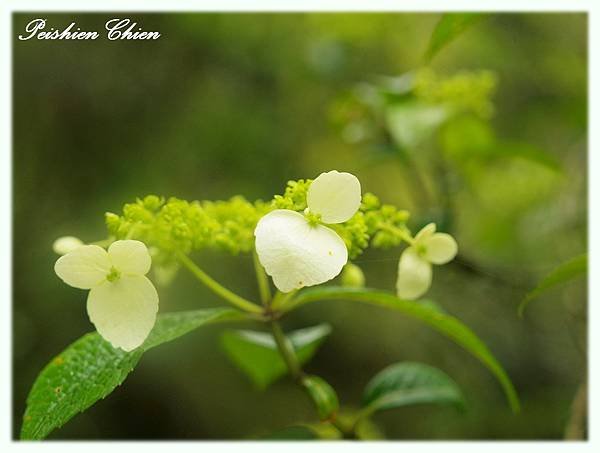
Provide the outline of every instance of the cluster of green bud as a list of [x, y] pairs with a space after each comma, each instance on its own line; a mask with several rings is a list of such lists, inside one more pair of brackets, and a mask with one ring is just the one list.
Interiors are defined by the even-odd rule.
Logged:
[[[274, 209], [288, 209], [303, 213], [307, 206], [307, 192], [312, 180], [289, 181], [283, 195], [277, 195], [269, 202], [258, 201], [251, 203], [239, 195], [225, 201], [187, 201], [176, 198], [164, 199], [153, 194], [124, 205], [122, 215], [106, 212], [105, 221], [110, 234], [117, 239], [138, 239], [157, 249], [167, 257], [179, 252], [186, 254], [194, 250], [209, 248], [221, 250], [234, 255], [251, 252], [254, 246], [254, 231], [260, 218]], [[335, 230], [345, 242], [351, 259], [356, 258], [370, 245], [380, 248], [386, 248], [400, 244], [409, 214], [390, 205], [382, 205], [375, 195], [368, 193], [363, 196], [360, 208], [352, 218], [343, 223], [329, 226]]]
[[239, 195], [226, 201], [196, 201], [190, 202], [176, 198], [165, 200], [154, 195], [150, 195], [125, 205], [121, 216], [108, 212], [105, 218], [109, 232], [118, 239], [133, 238], [141, 240], [147, 244], [167, 253], [183, 252], [188, 253], [193, 250], [205, 248], [219, 249], [235, 255], [252, 250], [254, 243], [253, 231], [259, 218], [270, 210], [269, 206], [259, 201], [253, 204]]
[[497, 77], [493, 72], [485, 70], [475, 72], [463, 71], [446, 78], [441, 77], [430, 69], [422, 69], [415, 73], [413, 84], [413, 91], [416, 97], [435, 104], [446, 103], [459, 111], [470, 111], [487, 119], [493, 112], [493, 104], [491, 100], [497, 85]]
[[[493, 98], [498, 82], [497, 74], [489, 70], [463, 71], [448, 76], [439, 74], [428, 68], [423, 68], [395, 77], [378, 77], [373, 82], [360, 82], [351, 93], [347, 93], [331, 105], [330, 117], [333, 124], [340, 132], [344, 140], [353, 144], [374, 141], [386, 141], [389, 134], [382, 129], [381, 117], [387, 113], [387, 109], [411, 102], [433, 106], [443, 107], [448, 119], [458, 114], [471, 113], [485, 119], [490, 118], [494, 112]], [[417, 110], [413, 112], [407, 109], [407, 114], [411, 115], [416, 124], [422, 123]]]
[[[387, 248], [401, 244], [403, 235], [397, 230], [408, 231], [405, 226], [409, 216], [407, 211], [398, 209], [391, 205], [382, 205], [377, 197], [370, 193], [365, 193], [362, 198], [360, 209], [353, 217], [344, 223], [328, 225], [343, 239], [349, 251], [349, 257], [353, 259], [360, 255], [369, 245], [379, 248]], [[271, 204], [274, 209], [288, 209], [303, 212], [307, 206], [307, 194], [312, 180], [289, 181], [283, 195], [276, 195]]]
[[307, 197], [308, 189], [313, 180], [309, 179], [305, 180], [301, 179], [297, 181], [288, 181], [286, 188], [283, 195], [275, 195], [272, 201], [272, 205], [274, 209], [287, 209], [297, 211], [304, 211], [307, 207]]
[[406, 226], [406, 222], [409, 217], [409, 212], [405, 210], [399, 210], [395, 206], [386, 204], [381, 205], [377, 197], [372, 194], [367, 193], [363, 198], [361, 209], [365, 214], [365, 221], [369, 228], [367, 233], [371, 238], [371, 245], [376, 248], [388, 248], [396, 246], [400, 244], [410, 232]]

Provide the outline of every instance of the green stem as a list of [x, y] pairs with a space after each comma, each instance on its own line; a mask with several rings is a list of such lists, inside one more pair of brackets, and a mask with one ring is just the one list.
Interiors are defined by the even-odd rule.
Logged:
[[135, 223], [128, 232], [125, 238], [125, 240], [128, 240], [133, 238], [135, 234], [138, 230], [140, 226], [139, 223]]
[[[270, 322], [273, 336], [277, 346], [278, 350], [284, 361], [292, 378], [307, 392], [307, 387], [302, 383], [305, 376], [290, 340], [284, 334], [279, 323], [274, 320]], [[341, 432], [344, 438], [356, 438], [354, 428], [357, 425], [353, 424], [349, 429], [343, 426], [334, 419], [329, 421], [336, 429]]]
[[291, 375], [296, 381], [300, 382], [303, 375], [300, 364], [290, 341], [284, 334], [279, 323], [276, 321], [271, 321], [271, 328], [273, 336], [279, 351]]
[[[279, 351], [292, 377], [304, 390], [308, 392], [307, 387], [302, 383], [305, 376], [292, 345], [289, 339], [284, 334], [279, 323], [276, 321], [271, 321], [271, 327], [274, 338]], [[334, 420], [330, 420], [331, 424], [340, 431], [345, 439], [348, 435], [347, 430], [342, 430], [342, 427]]]
[[287, 293], [282, 293], [279, 291], [277, 291], [273, 299], [271, 306], [272, 310], [277, 310], [281, 309], [286, 306], [286, 305], [298, 291], [299, 290], [295, 289]]
[[271, 293], [268, 278], [263, 267], [260, 262], [257, 254], [255, 250], [253, 252], [253, 260], [261, 301], [266, 308], [271, 302]]
[[182, 253], [178, 253], [177, 256], [180, 262], [194, 275], [204, 284], [215, 293], [233, 305], [245, 311], [252, 313], [261, 314], [263, 310], [261, 307], [249, 301], [234, 293], [220, 284], [202, 270], [188, 257]]
[[351, 427], [351, 431], [355, 433], [357, 425], [365, 419], [369, 418], [374, 412], [375, 411], [375, 407], [371, 406], [367, 406], [367, 407], [362, 408], [355, 417], [352, 423]]
[[337, 419], [329, 422], [341, 433], [343, 439], [348, 440], [360, 440], [356, 433], [356, 423], [354, 423], [349, 426], [347, 426], [341, 423]]
[[414, 238], [404, 229], [396, 227], [387, 223], [381, 223], [377, 226], [381, 229], [389, 232], [400, 237], [405, 241], [411, 245], [415, 244], [414, 243]]

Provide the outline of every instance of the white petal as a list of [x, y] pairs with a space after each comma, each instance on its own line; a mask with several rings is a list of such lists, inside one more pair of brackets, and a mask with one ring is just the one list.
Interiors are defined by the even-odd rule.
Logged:
[[434, 264], [444, 264], [452, 260], [456, 256], [458, 248], [457, 244], [454, 238], [448, 234], [444, 233], [435, 233], [430, 238], [425, 241], [425, 249], [424, 258]]
[[85, 244], [80, 240], [81, 239], [71, 236], [65, 236], [59, 238], [55, 240], [52, 247], [54, 252], [60, 255], [64, 255]]
[[354, 215], [360, 206], [361, 198], [361, 188], [359, 180], [353, 174], [333, 170], [329, 172], [320, 174], [310, 185], [307, 195], [307, 203], [310, 211], [321, 215], [322, 222], [331, 224], [340, 223], [347, 221]]
[[74, 287], [84, 289], [89, 289], [101, 283], [109, 273], [111, 268], [111, 263], [107, 253], [104, 249], [96, 245], [83, 245], [61, 257], [56, 262], [54, 268], [57, 275], [67, 284]]
[[272, 276], [275, 285], [281, 292], [286, 292], [306, 286], [316, 285], [330, 280], [339, 274], [347, 261], [348, 255], [347, 249], [342, 239], [331, 229], [321, 225], [310, 226], [305, 217], [297, 212], [289, 210], [275, 210], [261, 218], [255, 230], [257, 254], [268, 275]]
[[106, 282], [90, 291], [87, 302], [87, 309], [90, 319], [95, 326], [99, 334], [113, 345], [126, 351], [130, 351], [140, 346], [147, 337], [154, 326], [158, 309], [158, 295], [152, 283], [144, 275], [124, 275], [113, 282]]
[[406, 299], [415, 299], [419, 297], [427, 291], [431, 284], [432, 276], [431, 264], [420, 257], [418, 255], [413, 247], [408, 247], [402, 254], [399, 261], [397, 285], [397, 293], [399, 298]]
[[150, 269], [151, 265], [151, 258], [148, 249], [144, 243], [136, 240], [120, 240], [112, 243], [108, 249], [108, 254], [114, 267], [121, 272], [125, 273], [145, 275]]
[[425, 226], [418, 232], [414, 238], [415, 242], [417, 243], [421, 243], [425, 241], [431, 237], [435, 232], [436, 231], [436, 227], [435, 223], [430, 223]]

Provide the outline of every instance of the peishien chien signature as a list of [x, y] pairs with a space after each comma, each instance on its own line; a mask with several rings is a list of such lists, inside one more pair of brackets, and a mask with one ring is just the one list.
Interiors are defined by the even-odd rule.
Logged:
[[[37, 18], [32, 20], [26, 25], [25, 30], [26, 34], [19, 34], [18, 39], [22, 41], [33, 39], [44, 40], [97, 40], [101, 35], [96, 31], [86, 31], [77, 26], [75, 22], [71, 22], [70, 25], [63, 29], [53, 28], [47, 28], [47, 20], [42, 18]], [[128, 18], [114, 18], [109, 20], [105, 23], [106, 37], [110, 41], [121, 40], [156, 40], [160, 38], [162, 34], [157, 31], [145, 31], [135, 22]]]

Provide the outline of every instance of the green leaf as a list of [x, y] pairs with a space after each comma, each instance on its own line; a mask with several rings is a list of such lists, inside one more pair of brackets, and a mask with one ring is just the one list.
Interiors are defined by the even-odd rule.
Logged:
[[302, 384], [307, 390], [317, 409], [319, 416], [322, 421], [327, 420], [333, 420], [335, 417], [339, 408], [339, 402], [335, 390], [323, 379], [317, 376], [305, 376], [302, 380]]
[[420, 301], [409, 301], [400, 299], [391, 294], [367, 289], [357, 289], [337, 287], [324, 287], [306, 290], [299, 293], [286, 308], [286, 311], [306, 303], [327, 299], [336, 299], [363, 302], [398, 311], [421, 321], [453, 340], [481, 361], [493, 374], [497, 378], [503, 389], [511, 408], [515, 412], [519, 412], [519, 399], [510, 379], [502, 367], [484, 343], [479, 339], [475, 333], [455, 317], [444, 313]]
[[536, 288], [529, 292], [520, 304], [518, 310], [519, 316], [522, 316], [525, 309], [528, 304], [543, 293], [553, 288], [558, 285], [562, 284], [583, 276], [587, 274], [587, 254], [582, 254], [560, 265], [544, 278], [541, 281]]
[[452, 404], [460, 407], [464, 407], [464, 399], [459, 387], [448, 375], [436, 368], [420, 363], [402, 362], [387, 367], [372, 378], [365, 389], [363, 404], [366, 413], [372, 413], [376, 411], [396, 408], [408, 405], [432, 403], [437, 404]]
[[449, 114], [448, 110], [442, 105], [433, 105], [415, 101], [408, 101], [399, 104], [395, 104], [387, 108], [386, 113], [386, 119], [390, 133], [397, 145], [404, 149], [413, 149], [431, 136], [444, 121], [448, 118]]
[[144, 352], [159, 345], [173, 340], [205, 324], [230, 320], [246, 319], [243, 314], [235, 310], [218, 308], [202, 310], [170, 313], [159, 315], [155, 326], [145, 343], [139, 349], [129, 352], [114, 348], [97, 333], [90, 333], [77, 340], [50, 362], [37, 377], [29, 394], [21, 432], [21, 439], [30, 440], [44, 439], [49, 433], [112, 392], [117, 386], [121, 384], [137, 364]]
[[[276, 380], [287, 373], [287, 368], [278, 351], [276, 343], [270, 333], [245, 330], [231, 330], [223, 333], [221, 340], [224, 349], [229, 357], [256, 385], [260, 389], [264, 389]], [[316, 326], [290, 332], [287, 336], [293, 346], [300, 364], [305, 364], [310, 360], [324, 340], [331, 333], [331, 327], [327, 324], [321, 324]]]
[[424, 57], [425, 61], [429, 61], [444, 47], [470, 27], [485, 16], [479, 13], [448, 13], [443, 14], [433, 31]]

